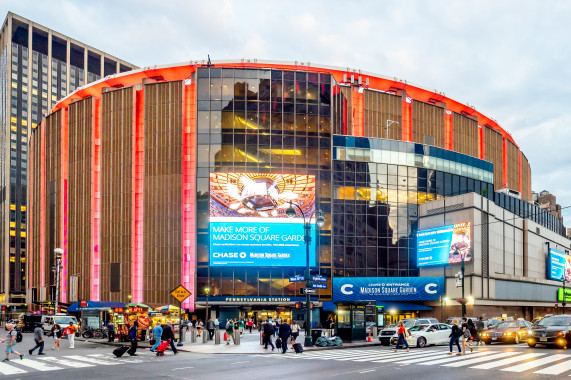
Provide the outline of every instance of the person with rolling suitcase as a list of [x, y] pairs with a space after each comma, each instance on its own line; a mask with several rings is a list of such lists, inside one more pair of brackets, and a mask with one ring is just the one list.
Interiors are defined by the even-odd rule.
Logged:
[[130, 350], [129, 348], [127, 352], [128, 352], [130, 356], [138, 356], [136, 352], [138, 345], [137, 339], [138, 339], [137, 335], [138, 321], [134, 321], [130, 329], [129, 334], [131, 345]]
[[282, 340], [282, 354], [285, 354], [287, 351], [287, 341], [291, 334], [291, 328], [289, 324], [287, 323], [287, 319], [284, 319], [283, 323], [280, 324], [279, 331], [279, 335]]
[[169, 339], [167, 340], [165, 340], [161, 341], [161, 342], [156, 349], [156, 356], [164, 356], [166, 350], [171, 343], [171, 340]]
[[122, 357], [129, 349], [129, 347], [124, 345], [123, 345], [119, 347], [118, 347], [113, 350], [113, 354], [118, 358]]

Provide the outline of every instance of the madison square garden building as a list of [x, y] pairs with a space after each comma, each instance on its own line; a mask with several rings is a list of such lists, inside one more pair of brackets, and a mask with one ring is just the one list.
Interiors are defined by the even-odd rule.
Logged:
[[[304, 270], [306, 263], [302, 210], [311, 227], [310, 260], [313, 274], [326, 277], [313, 296], [315, 320], [337, 313], [340, 322], [350, 323], [346, 311], [363, 302], [399, 316], [435, 312], [436, 302], [449, 291], [445, 276], [424, 278], [419, 267], [434, 259], [425, 248], [417, 248], [420, 204], [474, 192], [499, 208], [537, 224], [557, 237], [565, 232], [561, 221], [531, 204], [531, 167], [513, 138], [494, 121], [470, 106], [403, 81], [358, 71], [299, 63], [277, 63], [241, 60], [236, 62], [195, 62], [149, 68], [108, 76], [63, 98], [31, 135], [29, 174], [29, 258], [28, 297], [31, 304], [54, 299], [54, 248], [63, 248], [59, 301], [69, 304], [78, 300], [127, 301], [156, 305], [174, 303], [169, 292], [181, 283], [193, 294], [182, 306], [203, 319], [205, 298], [221, 318], [240, 315], [302, 318], [303, 312], [296, 313], [295, 302], [304, 300], [305, 282], [289, 281]], [[451, 234], [442, 265], [457, 267], [461, 256], [468, 261], [466, 281], [488, 281], [494, 274], [474, 270], [471, 265], [485, 266], [495, 251], [481, 242], [489, 226], [466, 219], [461, 223], [442, 227]], [[285, 215], [291, 202], [300, 208], [293, 219]], [[347, 290], [370, 286], [370, 297]], [[321, 229], [314, 222], [319, 210], [327, 220]], [[375, 283], [393, 285], [397, 290], [375, 288]], [[374, 295], [376, 291], [390, 294], [385, 298]], [[490, 297], [473, 291], [474, 298]], [[356, 315], [352, 323], [362, 323]]]

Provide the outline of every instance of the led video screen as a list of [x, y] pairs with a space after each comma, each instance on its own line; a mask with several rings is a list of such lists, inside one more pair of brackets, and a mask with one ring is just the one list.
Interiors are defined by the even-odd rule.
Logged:
[[[444, 265], [461, 262], [463, 256], [466, 262], [472, 259], [467, 256], [471, 248], [471, 237], [470, 222], [465, 222], [441, 227], [423, 230], [417, 232], [417, 263], [418, 267], [427, 266]], [[453, 255], [456, 250], [459, 254], [457, 256]]]
[[[210, 173], [210, 217], [209, 230], [210, 234], [209, 257], [211, 266], [255, 266], [304, 267], [306, 263], [306, 247], [304, 237], [303, 216], [295, 205], [296, 217], [288, 218], [286, 211], [292, 203], [299, 206], [308, 220], [315, 212], [315, 176], [308, 175], [255, 173]], [[315, 266], [316, 235], [315, 218], [311, 218], [310, 266]]]
[[558, 251], [554, 249], [549, 249], [548, 266], [548, 279], [552, 280], [561, 281], [563, 280], [563, 276], [565, 276], [566, 281], [571, 281], [571, 255]]

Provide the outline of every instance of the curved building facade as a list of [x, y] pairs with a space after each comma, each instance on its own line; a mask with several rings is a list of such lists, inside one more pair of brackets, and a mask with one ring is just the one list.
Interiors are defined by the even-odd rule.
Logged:
[[[299, 63], [244, 61], [236, 62], [196, 62], [148, 68], [111, 76], [79, 89], [62, 100], [32, 133], [30, 158], [28, 291], [31, 303], [54, 298], [53, 250], [63, 247], [60, 299], [67, 304], [81, 299], [115, 301], [131, 300], [152, 305], [171, 303], [169, 292], [181, 283], [193, 294], [182, 306], [192, 311], [203, 306], [206, 294], [220, 313], [256, 312], [257, 319], [277, 310], [288, 312], [294, 301], [301, 300], [303, 283], [292, 280], [306, 263], [295, 258], [304, 244], [283, 241], [287, 230], [303, 235], [301, 214], [289, 222], [284, 212], [290, 201], [298, 204], [307, 219], [320, 209], [327, 220], [323, 228], [313, 228], [312, 271], [327, 278], [327, 288], [318, 290], [314, 298], [318, 305], [335, 300], [330, 282], [334, 277], [417, 277], [420, 273], [417, 263], [416, 242], [419, 203], [474, 192], [518, 216], [530, 219], [560, 235], [564, 230], [560, 221], [530, 203], [531, 172], [529, 163], [513, 139], [498, 123], [467, 105], [403, 81], [358, 71]], [[250, 259], [243, 260], [245, 239], [249, 239]]]

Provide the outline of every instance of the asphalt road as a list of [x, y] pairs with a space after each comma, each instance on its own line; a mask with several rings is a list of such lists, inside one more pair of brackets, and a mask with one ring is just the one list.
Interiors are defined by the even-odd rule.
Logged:
[[76, 349], [68, 349], [68, 341], [62, 340], [62, 350], [52, 352], [53, 339], [48, 337], [44, 356], [37, 356], [37, 350], [31, 357], [27, 352], [33, 345], [32, 334], [24, 334], [24, 341], [15, 348], [26, 355], [24, 361], [12, 356], [10, 363], [0, 363], [0, 377], [11, 379], [51, 379], [57, 378], [80, 379], [140, 379], [163, 378], [190, 379], [262, 379], [280, 376], [298, 379], [377, 379], [381, 376], [430, 379], [441, 379], [450, 377], [466, 379], [481, 379], [492, 376], [496, 379], [530, 378], [534, 379], [559, 377], [571, 375], [571, 350], [538, 348], [532, 349], [525, 344], [481, 346], [475, 348], [473, 352], [461, 357], [447, 355], [448, 348], [444, 346], [413, 349], [408, 353], [403, 350], [397, 353], [386, 347], [357, 348], [310, 352], [296, 355], [292, 352], [284, 355], [278, 353], [262, 355], [228, 354], [199, 354], [182, 352], [175, 356], [169, 350], [165, 357], [158, 357], [147, 350], [139, 350], [137, 357], [124, 356], [118, 359], [111, 354], [113, 347], [89, 342], [76, 342]]

